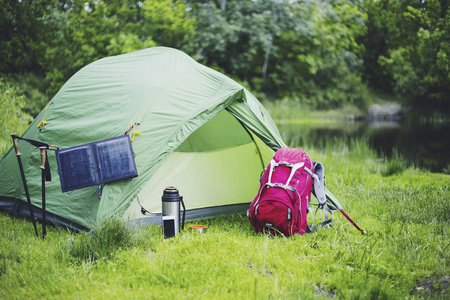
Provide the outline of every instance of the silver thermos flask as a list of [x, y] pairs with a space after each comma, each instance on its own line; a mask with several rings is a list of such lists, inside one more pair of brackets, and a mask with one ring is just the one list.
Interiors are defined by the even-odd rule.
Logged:
[[[181, 197], [177, 188], [171, 186], [166, 188], [163, 193], [162, 198], [162, 226], [164, 238], [168, 238], [173, 237], [180, 232], [180, 226], [182, 223], [182, 229], [184, 229], [185, 215], [185, 208], [182, 195]], [[183, 216], [182, 221], [180, 224], [180, 202], [183, 207]]]

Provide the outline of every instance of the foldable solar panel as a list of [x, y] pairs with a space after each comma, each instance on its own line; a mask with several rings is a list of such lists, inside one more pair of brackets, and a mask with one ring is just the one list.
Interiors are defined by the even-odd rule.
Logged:
[[122, 179], [134, 177], [138, 175], [134, 159], [134, 155], [129, 136], [125, 135], [118, 137], [104, 140], [77, 146], [56, 151], [56, 156], [62, 191], [66, 192], [90, 186], [97, 185]]

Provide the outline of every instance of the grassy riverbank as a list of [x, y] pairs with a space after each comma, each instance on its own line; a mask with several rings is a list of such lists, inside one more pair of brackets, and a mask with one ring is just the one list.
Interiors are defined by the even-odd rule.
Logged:
[[267, 101], [263, 103], [265, 107], [270, 113], [271, 117], [276, 121], [291, 121], [295, 122], [316, 119], [327, 119], [325, 120], [356, 118], [362, 116], [367, 112], [352, 105], [346, 105], [339, 108], [327, 110], [313, 110], [307, 105], [297, 102], [285, 99], [280, 101]]
[[341, 201], [347, 213], [368, 233], [362, 236], [341, 214], [335, 214], [334, 228], [321, 230], [311, 234], [289, 238], [264, 236], [254, 233], [245, 215], [226, 216], [197, 222], [208, 226], [207, 234], [201, 235], [185, 231], [175, 238], [164, 240], [159, 227], [154, 226], [138, 229], [131, 229], [119, 222], [112, 220], [96, 230], [94, 236], [89, 233], [75, 234], [60, 228], [49, 228], [46, 242], [35, 238], [31, 221], [11, 219], [4, 213], [0, 214], [0, 299], [54, 298], [61, 299], [111, 299], [148, 298], [169, 299], [178, 298], [201, 299], [299, 299], [336, 297], [340, 298], [385, 299], [436, 297], [448, 297], [450, 238], [449, 222], [450, 208], [449, 175], [426, 173], [416, 169], [403, 169], [388, 176], [387, 167], [395, 161], [380, 161], [364, 142], [355, 141], [349, 146], [345, 143], [324, 147], [320, 150], [304, 147], [311, 157], [324, 163], [328, 187]]

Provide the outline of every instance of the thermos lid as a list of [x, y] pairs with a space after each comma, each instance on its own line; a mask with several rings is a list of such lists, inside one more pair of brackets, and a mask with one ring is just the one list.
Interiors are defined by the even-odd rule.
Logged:
[[168, 186], [170, 187], [166, 187], [163, 193], [162, 200], [164, 202], [176, 202], [181, 201], [182, 197], [179, 194], [179, 192], [177, 188], [172, 186]]

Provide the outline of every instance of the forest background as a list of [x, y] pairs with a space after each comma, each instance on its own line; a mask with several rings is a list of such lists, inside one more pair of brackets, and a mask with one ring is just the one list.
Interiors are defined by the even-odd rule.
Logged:
[[289, 0], [102, 0], [0, 0], [0, 108], [2, 112], [2, 127], [23, 125], [23, 130], [69, 78], [82, 67], [98, 59], [154, 46], [174, 47], [187, 53], [199, 62], [226, 74], [250, 89], [261, 101], [288, 99], [316, 109], [330, 109], [353, 105], [364, 111], [372, 100], [373, 92], [394, 95], [408, 107], [447, 114], [450, 110], [450, 16], [448, 0]]

